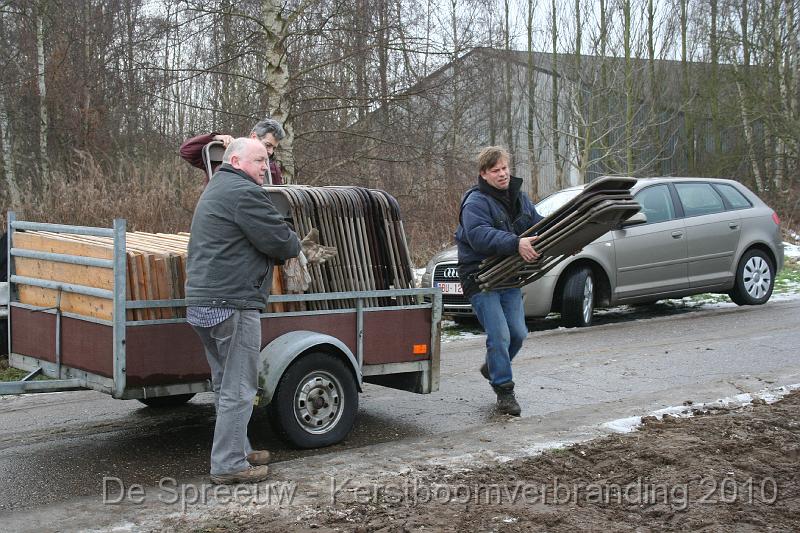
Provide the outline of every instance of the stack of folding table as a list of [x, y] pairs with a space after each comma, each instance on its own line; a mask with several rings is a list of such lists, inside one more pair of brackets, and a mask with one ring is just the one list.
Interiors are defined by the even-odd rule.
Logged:
[[521, 287], [537, 280], [562, 261], [638, 212], [641, 206], [633, 200], [630, 190], [637, 180], [629, 177], [603, 177], [589, 183], [580, 194], [523, 233], [522, 237], [538, 235], [539, 239], [534, 242], [534, 247], [541, 255], [536, 261], [528, 263], [517, 254], [510, 256], [493, 256], [482, 262], [477, 278], [481, 290]]
[[[397, 201], [386, 192], [358, 187], [314, 187], [298, 185], [265, 186], [275, 207], [293, 226], [297, 234], [302, 237], [313, 228], [318, 229], [321, 245], [337, 247], [337, 256], [321, 265], [311, 264], [309, 271], [311, 281], [307, 293], [366, 291], [414, 288], [414, 283], [409, 252]], [[377, 296], [365, 299], [366, 306], [389, 306], [410, 304], [408, 297], [390, 298]], [[349, 308], [355, 305], [355, 300], [322, 300], [306, 304], [313, 309]]]

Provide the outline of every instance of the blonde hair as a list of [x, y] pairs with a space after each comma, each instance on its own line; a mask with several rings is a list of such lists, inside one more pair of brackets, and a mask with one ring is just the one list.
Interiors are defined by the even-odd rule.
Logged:
[[508, 163], [510, 163], [510, 155], [508, 151], [499, 146], [490, 146], [482, 149], [478, 156], [478, 160], [479, 172], [483, 172], [488, 170], [495, 166], [499, 161], [503, 160]]

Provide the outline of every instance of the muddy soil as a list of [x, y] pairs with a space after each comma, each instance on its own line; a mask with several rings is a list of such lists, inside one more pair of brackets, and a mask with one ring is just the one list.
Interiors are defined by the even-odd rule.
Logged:
[[697, 413], [693, 418], [648, 419], [638, 432], [616, 435], [483, 469], [455, 472], [443, 466], [409, 476], [398, 475], [371, 485], [351, 487], [337, 495], [337, 503], [266, 509], [255, 512], [228, 511], [217, 518], [190, 523], [175, 518], [166, 528], [181, 531], [250, 531], [254, 532], [321, 531], [395, 532], [412, 531], [540, 531], [557, 532], [592, 531], [797, 531], [800, 527], [800, 390], [768, 406], [761, 399], [751, 406], [735, 410], [716, 409]]

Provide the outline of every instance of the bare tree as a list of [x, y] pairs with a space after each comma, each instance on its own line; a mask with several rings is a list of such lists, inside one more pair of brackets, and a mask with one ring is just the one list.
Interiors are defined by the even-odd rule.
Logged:
[[535, 118], [537, 114], [535, 98], [536, 94], [533, 42], [534, 28], [533, 22], [536, 5], [535, 0], [528, 0], [527, 21], [527, 66], [526, 79], [527, 113], [526, 134], [528, 154], [529, 182], [529, 195], [536, 200], [539, 198], [539, 157], [540, 147], [535, 144]]
[[36, 5], [33, 13], [35, 29], [36, 57], [36, 76], [39, 101], [38, 108], [39, 123], [38, 127], [39, 135], [39, 166], [41, 178], [46, 182], [50, 172], [49, 167], [48, 142], [49, 124], [47, 104], [47, 89], [45, 67], [43, 16], [43, 10], [44, 0], [40, 0]]

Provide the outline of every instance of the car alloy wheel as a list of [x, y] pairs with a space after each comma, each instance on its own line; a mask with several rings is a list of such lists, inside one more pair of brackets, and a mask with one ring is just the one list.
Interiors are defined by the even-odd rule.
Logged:
[[769, 264], [762, 256], [753, 256], [745, 263], [744, 270], [743, 281], [746, 292], [754, 299], [760, 299], [764, 297], [770, 289], [772, 278]]
[[764, 251], [757, 249], [750, 249], [744, 255], [738, 265], [733, 289], [728, 293], [732, 301], [738, 305], [758, 305], [768, 302], [773, 290], [775, 274], [772, 262]]

